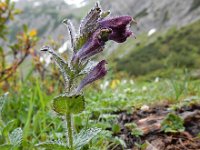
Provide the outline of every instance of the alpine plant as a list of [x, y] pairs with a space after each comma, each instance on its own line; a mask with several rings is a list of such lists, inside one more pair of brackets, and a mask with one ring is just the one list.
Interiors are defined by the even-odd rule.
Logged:
[[54, 98], [52, 104], [52, 108], [58, 115], [63, 117], [66, 123], [66, 132], [67, 142], [58, 141], [60, 142], [51, 141], [43, 143], [38, 144], [37, 146], [45, 148], [49, 148], [53, 146], [56, 146], [62, 149], [66, 149], [73, 150], [80, 149], [86, 144], [95, 136], [101, 131], [99, 128], [93, 128], [89, 129], [76, 133], [73, 129], [73, 115], [80, 113], [84, 110], [85, 106], [84, 96], [83, 91], [84, 87], [99, 79], [104, 77], [107, 73], [106, 60], [102, 60], [94, 66], [92, 62], [92, 57], [102, 52], [104, 49], [106, 42], [110, 40], [114, 41], [118, 43], [122, 43], [126, 41], [128, 37], [134, 35], [130, 29], [131, 22], [135, 22], [132, 17], [127, 15], [114, 17], [109, 17], [110, 11], [102, 11], [98, 2], [95, 6], [86, 16], [80, 23], [79, 31], [75, 32], [73, 25], [70, 20], [65, 19], [63, 22], [66, 25], [70, 35], [71, 47], [68, 51], [71, 51], [71, 56], [66, 60], [60, 56], [51, 48], [47, 46], [45, 46], [40, 50], [50, 53], [55, 62], [60, 70], [62, 75], [64, 79], [65, 86], [64, 90], [62, 94]]

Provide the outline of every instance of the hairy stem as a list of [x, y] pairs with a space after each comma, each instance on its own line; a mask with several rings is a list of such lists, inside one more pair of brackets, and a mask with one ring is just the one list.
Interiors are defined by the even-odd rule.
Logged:
[[[72, 115], [73, 114], [69, 113], [67, 114], [66, 115], [67, 129], [68, 141], [67, 141], [70, 148], [70, 150], [74, 150], [73, 145], [73, 134], [72, 119]], [[69, 94], [70, 94], [72, 85], [73, 83], [73, 79], [69, 79], [68, 86], [68, 88], [66, 85], [65, 89], [68, 91], [64, 91]]]
[[72, 115], [70, 114], [66, 114], [67, 128], [68, 139], [68, 143], [71, 149], [72, 150], [73, 150], [73, 136], [72, 123]]

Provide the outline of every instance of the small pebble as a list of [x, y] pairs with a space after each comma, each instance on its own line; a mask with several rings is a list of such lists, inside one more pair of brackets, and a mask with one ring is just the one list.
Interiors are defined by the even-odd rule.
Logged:
[[149, 110], [149, 106], [148, 105], [144, 105], [139, 109], [142, 111], [148, 111]]

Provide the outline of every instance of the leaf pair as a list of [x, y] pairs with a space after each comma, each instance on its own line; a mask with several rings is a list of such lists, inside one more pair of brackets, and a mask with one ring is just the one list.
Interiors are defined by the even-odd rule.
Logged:
[[53, 110], [59, 114], [61, 115], [72, 114], [76, 114], [80, 113], [84, 110], [85, 106], [84, 96], [82, 95], [78, 95], [70, 96], [66, 94], [62, 94], [64, 95], [59, 95], [59, 96], [53, 99]]
[[[79, 150], [84, 146], [88, 144], [101, 130], [102, 129], [96, 128], [89, 128], [91, 129], [83, 130], [74, 137], [74, 150]], [[46, 148], [44, 149], [48, 150], [53, 150], [51, 149], [58, 150], [70, 150], [70, 148], [65, 144], [59, 140], [58, 141], [54, 141], [44, 142], [36, 145], [36, 147]]]

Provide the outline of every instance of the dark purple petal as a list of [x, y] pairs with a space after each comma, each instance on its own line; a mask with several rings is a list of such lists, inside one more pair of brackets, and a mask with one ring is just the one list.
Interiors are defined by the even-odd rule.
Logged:
[[119, 43], [122, 43], [126, 41], [126, 39], [132, 35], [132, 31], [131, 31], [127, 29], [122, 29], [120, 30], [113, 30], [112, 34], [109, 36], [109, 39]]
[[78, 52], [74, 54], [72, 61], [75, 62], [79, 61], [77, 60], [81, 60], [81, 61], [86, 59], [102, 51], [103, 51], [103, 46], [104, 48], [105, 43], [108, 39], [109, 34], [111, 34], [111, 30], [107, 29], [98, 29], [98, 30], [94, 32], [92, 36], [84, 45]]
[[100, 30], [97, 30], [92, 36], [85, 44], [74, 56], [72, 61], [77, 62], [79, 60], [83, 60], [93, 55], [95, 55], [95, 54], [100, 52], [100, 50], [101, 52], [103, 48], [102, 48], [105, 44], [106, 43], [99, 38]]
[[99, 22], [100, 24], [100, 26], [104, 27], [108, 27], [112, 29], [114, 28], [118, 28], [125, 27], [133, 21], [132, 17], [130, 16], [118, 16], [120, 17], [116, 17], [108, 19], [103, 20]]
[[107, 19], [99, 21], [99, 24], [101, 28], [108, 28], [112, 30], [112, 32], [109, 36], [109, 40], [112, 40], [116, 42], [121, 43], [125, 41], [126, 41], [127, 38], [132, 35], [132, 31], [130, 29], [130, 24], [133, 20], [131, 16], [119, 16], [121, 17], [110, 18], [112, 19]]
[[80, 92], [85, 85], [86, 87], [86, 85], [91, 83], [94, 82], [94, 81], [99, 79], [105, 76], [107, 72], [107, 70], [105, 66], [107, 63], [105, 60], [103, 60], [97, 64], [89, 73], [81, 82], [77, 89], [77, 92]]

